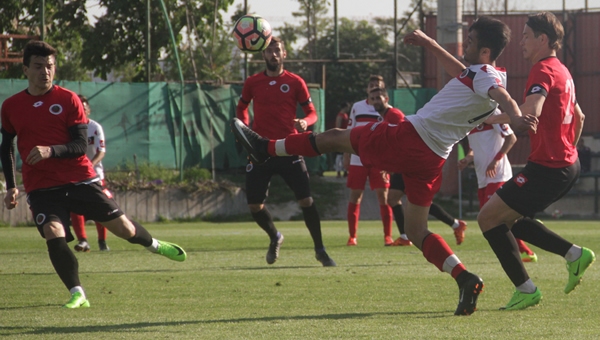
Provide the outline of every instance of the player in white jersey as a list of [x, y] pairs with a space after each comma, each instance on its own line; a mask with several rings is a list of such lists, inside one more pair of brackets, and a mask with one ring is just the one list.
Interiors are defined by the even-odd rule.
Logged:
[[[392, 245], [394, 241], [392, 237], [392, 212], [391, 208], [387, 203], [387, 196], [390, 183], [388, 174], [375, 167], [364, 167], [358, 155], [354, 154], [344, 153], [344, 164], [348, 170], [347, 187], [351, 190], [348, 205], [347, 214], [349, 237], [347, 244], [349, 246], [357, 246], [357, 237], [358, 223], [360, 215], [360, 207], [364, 191], [366, 181], [369, 180], [370, 189], [376, 192], [381, 217], [383, 225], [384, 237], [384, 245], [388, 246]], [[351, 129], [371, 123], [383, 121], [383, 117], [377, 112], [373, 106], [369, 104], [368, 98], [355, 103], [352, 107], [349, 117], [349, 123], [347, 129]], [[385, 84], [381, 75], [372, 75], [369, 79], [367, 90], [367, 96], [373, 88], [385, 88]]]
[[[88, 127], [88, 145], [86, 151], [86, 156], [91, 160], [93, 167], [101, 182], [103, 188], [105, 184], [103, 166], [101, 162], [105, 155], [106, 150], [105, 145], [105, 139], [103, 129], [101, 125], [95, 121], [89, 118], [91, 110], [88, 100], [84, 95], [78, 95], [83, 105], [85, 113], [89, 120]], [[79, 242], [73, 248], [79, 252], [89, 252], [91, 249], [87, 240], [87, 235], [85, 229], [85, 220], [84, 216], [71, 213], [71, 222]], [[100, 251], [108, 251], [110, 250], [106, 243], [107, 231], [102, 224], [95, 222], [98, 235], [98, 242]], [[109, 194], [108, 197], [112, 196], [105, 187], [104, 192]]]
[[[507, 154], [514, 145], [517, 139], [512, 130], [508, 124], [492, 124], [482, 123], [475, 128], [469, 133], [468, 137], [470, 149], [463, 159], [459, 160], [458, 164], [459, 170], [464, 170], [468, 164], [473, 163], [474, 165], [478, 182], [478, 196], [480, 209], [503, 184], [512, 177], [512, 169]], [[537, 262], [537, 256], [521, 239], [516, 239], [523, 262]], [[500, 110], [496, 110], [494, 116], [501, 116]]]
[[510, 29], [502, 21], [483, 16], [472, 24], [464, 47], [464, 59], [473, 65], [468, 68], [440, 46], [436, 41], [418, 30], [407, 35], [404, 39], [405, 43], [424, 47], [433, 54], [451, 76], [455, 77], [419, 111], [398, 124], [374, 123], [348, 130], [333, 129], [316, 135], [311, 132], [288, 135], [285, 139], [269, 140], [257, 134], [238, 120], [232, 120], [232, 129], [237, 139], [254, 158], [264, 158], [291, 155], [317, 156], [323, 153], [338, 151], [359, 154], [364, 165], [377, 167], [389, 172], [402, 174], [406, 187], [407, 202], [405, 212], [405, 224], [408, 237], [422, 252], [425, 258], [440, 270], [451, 275], [457, 282], [459, 289], [459, 302], [454, 315], [470, 315], [476, 310], [478, 296], [483, 288], [483, 279], [469, 272], [442, 237], [430, 231], [427, 224], [430, 205], [435, 194], [441, 186], [443, 166], [453, 145], [466, 136], [470, 130], [484, 121], [499, 105], [510, 115], [513, 128], [536, 130], [538, 119], [533, 115], [522, 116], [518, 106], [504, 87], [506, 77], [492, 66], [510, 39]]

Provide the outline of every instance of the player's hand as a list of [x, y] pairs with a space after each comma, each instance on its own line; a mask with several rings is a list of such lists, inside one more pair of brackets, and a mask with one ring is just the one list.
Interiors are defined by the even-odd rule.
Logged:
[[406, 35], [403, 39], [404, 43], [408, 45], [423, 46], [424, 46], [431, 43], [432, 38], [426, 35], [423, 31], [419, 30], [416, 30]]
[[303, 119], [294, 119], [294, 125], [295, 129], [299, 132], [305, 132], [308, 126], [306, 121]]
[[7, 209], [10, 210], [14, 208], [18, 205], [17, 198], [19, 191], [17, 188], [12, 188], [7, 190], [7, 192], [5, 196], [4, 202]]
[[42, 160], [50, 158], [52, 155], [52, 151], [50, 146], [35, 146], [30, 152], [25, 161], [28, 165], [33, 165], [37, 163]]
[[492, 178], [496, 176], [497, 170], [496, 170], [498, 166], [499, 161], [497, 160], [492, 160], [486, 169], [486, 177]]
[[539, 120], [535, 115], [527, 114], [527, 115], [515, 117], [512, 117], [511, 122], [511, 126], [515, 131], [522, 132], [526, 131], [531, 130], [535, 133], [537, 132], [537, 127]]
[[472, 157], [466, 156], [465, 157], [459, 160], [457, 165], [459, 170], [461, 171], [465, 169], [472, 161]]

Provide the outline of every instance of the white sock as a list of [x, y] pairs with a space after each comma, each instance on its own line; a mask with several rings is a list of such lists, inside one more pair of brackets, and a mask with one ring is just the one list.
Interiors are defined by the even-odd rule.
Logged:
[[405, 240], [409, 240], [406, 234], [401, 234], [401, 236], [400, 237]]
[[455, 229], [459, 227], [459, 221], [456, 219], [454, 219], [454, 224], [453, 222], [452, 228]]
[[158, 251], [159, 241], [153, 238], [152, 241], [152, 245], [148, 246], [146, 249], [154, 253], [156, 253]]
[[516, 287], [517, 290], [523, 293], [530, 294], [534, 293], [535, 292], [537, 288], [530, 278], [524, 283]]
[[564, 257], [568, 262], [572, 262], [580, 258], [582, 253], [582, 248], [574, 244], [569, 250], [567, 253]]
[[85, 293], [82, 287], [80, 286], [76, 286], [70, 289], [70, 291], [71, 295], [77, 292], [81, 293], [85, 299], [86, 296]]

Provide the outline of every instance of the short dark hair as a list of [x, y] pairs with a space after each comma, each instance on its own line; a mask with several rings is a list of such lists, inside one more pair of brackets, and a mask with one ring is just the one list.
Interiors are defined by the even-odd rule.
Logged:
[[507, 25], [501, 21], [487, 16], [482, 16], [475, 21], [469, 28], [469, 32], [474, 31], [477, 33], [478, 49], [485, 48], [489, 48], [491, 52], [490, 55], [491, 61], [495, 61], [503, 51], [506, 46], [510, 41], [511, 31]]
[[89, 107], [89, 102], [86, 96], [79, 94], [78, 96], [80, 100], [82, 103], [83, 104], [88, 104]]
[[272, 36], [268, 46], [269, 46], [276, 43], [280, 43], [283, 50], [284, 49], [285, 51], [285, 41], [280, 38], [276, 36]]
[[369, 82], [374, 81], [384, 82], [384, 78], [380, 75], [370, 75], [369, 80]]
[[374, 92], [381, 92], [384, 97], [385, 98], [389, 98], [389, 96], [386, 89], [381, 87], [375, 87], [369, 91], [369, 95], [370, 94]]
[[36, 56], [46, 57], [51, 55], [56, 57], [57, 52], [55, 48], [54, 48], [49, 44], [45, 42], [37, 40], [30, 40], [26, 45], [24, 49], [23, 58], [23, 64], [28, 67], [30, 63], [31, 57], [35, 55]]
[[564, 29], [562, 24], [554, 14], [550, 12], [541, 12], [529, 16], [526, 25], [530, 27], [534, 33], [535, 37], [537, 37], [541, 34], [547, 34], [549, 47], [554, 50], [560, 50], [564, 36]]

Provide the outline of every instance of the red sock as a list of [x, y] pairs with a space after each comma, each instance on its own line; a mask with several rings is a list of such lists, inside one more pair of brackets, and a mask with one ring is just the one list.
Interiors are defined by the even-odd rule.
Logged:
[[348, 222], [349, 234], [351, 238], [356, 238], [358, 226], [358, 222], [360, 214], [360, 206], [359, 204], [351, 203], [351, 201], [348, 205], [347, 218]]
[[384, 236], [389, 237], [393, 236], [392, 235], [392, 210], [390, 206], [386, 204], [387, 205], [380, 205], [380, 214], [382, 219], [383, 225]]
[[72, 213], [71, 214], [71, 223], [74, 231], [78, 240], [87, 239], [87, 237], [85, 229], [85, 220], [83, 216]]
[[313, 134], [312, 132], [303, 132], [305, 133], [293, 134], [285, 138], [285, 149], [287, 154], [292, 155], [300, 155], [310, 157], [321, 155], [313, 147], [310, 141], [310, 139]]
[[[431, 233], [424, 240], [422, 246], [423, 255], [429, 262], [433, 264], [441, 271], [449, 272], [454, 279], [462, 272], [466, 270], [465, 266], [461, 263], [459, 261], [443, 238], [439, 235]], [[458, 260], [458, 263], [452, 266], [450, 265]], [[449, 267], [445, 268], [444, 267], [445, 262], [448, 266]]]
[[98, 235], [98, 241], [103, 240], [105, 241], [107, 237], [107, 229], [101, 224], [97, 222], [96, 223], [96, 227]]
[[519, 250], [520, 253], [526, 252], [528, 255], [532, 255], [535, 253], [520, 239], [516, 238], [517, 243]]

